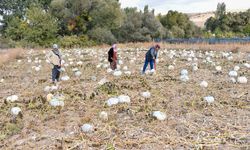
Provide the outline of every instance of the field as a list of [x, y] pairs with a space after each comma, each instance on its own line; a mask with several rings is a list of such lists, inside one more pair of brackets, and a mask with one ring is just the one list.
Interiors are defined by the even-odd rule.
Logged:
[[[1, 70], [0, 79], [0, 149], [67, 149], [71, 150], [90, 149], [105, 149], [109, 150], [118, 149], [140, 149], [145, 150], [178, 149], [250, 149], [250, 86], [249, 82], [250, 72], [250, 56], [249, 45], [162, 45], [155, 73], [151, 74], [141, 75], [140, 72], [144, 62], [144, 55], [151, 44], [129, 44], [119, 45], [119, 64], [122, 76], [114, 76], [113, 72], [107, 73], [109, 65], [107, 61], [108, 46], [78, 49], [62, 49], [65, 70], [60, 77], [71, 77], [66, 81], [61, 81], [57, 90], [49, 92], [45, 90], [46, 86], [52, 86], [50, 82], [51, 65], [46, 62], [45, 54], [48, 50], [24, 50], [9, 54], [0, 54], [0, 66]], [[52, 107], [46, 98], [49, 93], [63, 97], [64, 107]], [[125, 94], [130, 97], [131, 102], [108, 106], [107, 99]], [[167, 117], [163, 120], [159, 120], [152, 116], [153, 111], [162, 111]], [[89, 124], [93, 126], [92, 132], [83, 132], [80, 127], [85, 124]], [[21, 113], [17, 116], [11, 115], [11, 107], [21, 107]], [[183, 69], [187, 70], [189, 80], [182, 81], [180, 77]], [[107, 120], [100, 119], [99, 115], [103, 110], [109, 115]], [[12, 95], [18, 95], [18, 100], [12, 102], [5, 100]], [[238, 77], [244, 77], [248, 78], [248, 83], [239, 83]], [[147, 91], [151, 93], [151, 98], [145, 98], [140, 94]], [[207, 96], [214, 96], [214, 102], [208, 102], [203, 99]], [[229, 72], [234, 69], [238, 76], [229, 76]], [[205, 80], [209, 86], [203, 87], [199, 84]], [[221, 70], [217, 68], [221, 65]]]

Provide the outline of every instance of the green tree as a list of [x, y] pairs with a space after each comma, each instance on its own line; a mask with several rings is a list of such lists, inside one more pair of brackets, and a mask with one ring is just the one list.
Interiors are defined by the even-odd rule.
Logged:
[[88, 0], [53, 0], [50, 6], [51, 6], [50, 10], [53, 16], [57, 17], [60, 29], [59, 27], [59, 34], [63, 36], [64, 35], [81, 35], [87, 32], [87, 28], [88, 22], [90, 19], [88, 15], [88, 10], [91, 4], [90, 4]]
[[244, 34], [248, 36], [250, 36], [250, 24], [247, 24], [244, 28]]
[[41, 8], [42, 7], [34, 6], [27, 10], [26, 17], [25, 21], [26, 21], [28, 25], [24, 36], [25, 36], [25, 40], [31, 42], [36, 43], [42, 46], [45, 45], [51, 44], [55, 39], [58, 27], [58, 25], [56, 19], [49, 13], [48, 13]]
[[163, 29], [163, 27], [159, 20], [155, 17], [154, 12], [154, 10], [150, 11], [149, 10], [148, 6], [145, 6], [142, 20], [143, 25], [142, 32], [143, 35], [149, 37], [151, 39], [159, 37], [163, 37], [161, 36], [165, 33], [162, 33]]
[[109, 29], [105, 28], [102, 28], [98, 27], [96, 28], [91, 30], [88, 34], [90, 38], [99, 43], [103, 43], [112, 44], [116, 43], [117, 41], [115, 37]]
[[27, 23], [23, 20], [16, 16], [11, 16], [13, 17], [8, 17], [8, 21], [6, 23], [6, 27], [3, 34], [5, 38], [8, 38], [15, 41], [19, 41], [24, 39], [25, 34], [27, 31]]
[[125, 8], [124, 11], [124, 22], [121, 26], [121, 27], [114, 31], [114, 33], [119, 41], [122, 42], [130, 42], [143, 41], [147, 40], [145, 38], [145, 36], [143, 36], [141, 32], [143, 23], [143, 16], [142, 12], [137, 11], [137, 8]]
[[116, 29], [120, 26], [122, 25], [123, 18], [121, 9], [120, 8], [120, 4], [115, 0], [104, 0], [102, 1], [97, 1], [96, 5], [90, 10], [89, 14], [91, 18], [90, 24], [90, 28], [103, 27], [108, 28], [111, 30]]
[[226, 5], [223, 1], [223, 3], [218, 3], [217, 6], [216, 13], [215, 11], [215, 16], [217, 19], [220, 18], [226, 14]]
[[165, 34], [167, 38], [174, 38], [172, 37], [179, 38], [183, 38], [200, 37], [201, 35], [201, 29], [194, 25], [194, 23], [190, 21], [188, 16], [186, 14], [180, 13], [176, 11], [169, 11], [168, 14], [161, 16], [163, 15], [159, 15], [158, 17], [160, 20], [160, 21], [165, 28]]
[[27, 8], [28, 8], [32, 1], [33, 0], [0, 0], [0, 15], [4, 15], [2, 16], [8, 15], [12, 15], [17, 16], [21, 18], [22, 18], [25, 13]]

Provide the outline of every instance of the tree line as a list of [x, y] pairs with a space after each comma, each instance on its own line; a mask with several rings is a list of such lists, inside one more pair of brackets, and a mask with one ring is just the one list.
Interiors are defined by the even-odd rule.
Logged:
[[225, 3], [220, 3], [217, 5], [217, 9], [215, 13], [215, 17], [211, 17], [207, 20], [205, 24], [207, 33], [209, 33], [206, 35], [213, 34], [217, 37], [222, 38], [220, 37], [225, 37], [229, 38], [234, 37], [241, 37], [250, 36], [250, 9], [244, 12], [237, 12], [239, 13], [233, 12], [235, 13], [229, 12], [227, 14], [226, 10], [226, 6]]
[[128, 8], [122, 9], [118, 0], [0, 0], [0, 14], [3, 18], [1, 21], [1, 39], [13, 45], [26, 46], [49, 46], [53, 43], [59, 43], [62, 47], [87, 46], [105, 43], [110, 44], [118, 42], [144, 42], [151, 41], [155, 39], [178, 38], [210, 37], [214, 36], [219, 37], [250, 36], [250, 8], [247, 12], [233, 13], [226, 13], [226, 7], [224, 3], [219, 3], [214, 17], [209, 18], [206, 23], [204, 29], [197, 27], [189, 18], [186, 14], [175, 11], [169, 11], [166, 15], [155, 14], [154, 10], [150, 10], [146, 5], [142, 11], [135, 8]]

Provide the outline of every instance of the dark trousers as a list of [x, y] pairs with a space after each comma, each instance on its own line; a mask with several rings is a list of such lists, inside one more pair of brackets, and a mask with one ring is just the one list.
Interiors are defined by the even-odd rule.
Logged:
[[59, 71], [61, 67], [57, 65], [54, 65], [53, 69], [52, 70], [52, 80], [53, 82], [58, 81], [59, 81], [60, 75], [60, 71]]
[[149, 62], [150, 64], [150, 68], [151, 70], [154, 69], [154, 61], [155, 60], [151, 59], [146, 58], [145, 61], [145, 63], [143, 68], [143, 72], [144, 74], [148, 65]]

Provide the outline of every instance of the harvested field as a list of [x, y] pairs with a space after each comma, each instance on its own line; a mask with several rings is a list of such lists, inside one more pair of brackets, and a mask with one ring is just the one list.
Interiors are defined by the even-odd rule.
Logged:
[[[214, 50], [188, 47], [185, 51], [182, 47], [173, 47], [166, 45], [160, 50], [159, 61], [156, 69], [156, 73], [152, 74], [148, 71], [146, 75], [139, 74], [144, 62], [144, 55], [150, 46], [129, 44], [119, 46], [119, 69], [123, 75], [114, 76], [113, 71], [108, 73], [109, 64], [107, 58], [108, 47], [97, 47], [93, 48], [62, 50], [65, 70], [60, 77], [69, 76], [69, 80], [60, 82], [57, 90], [45, 91], [45, 86], [50, 86], [51, 65], [46, 62], [45, 54], [48, 51], [24, 50], [22, 56], [8, 61], [1, 65], [0, 84], [0, 149], [67, 149], [71, 150], [90, 149], [141, 149], [145, 150], [158, 149], [250, 149], [250, 86], [249, 82], [250, 72], [250, 58], [249, 49], [242, 50], [243, 46], [239, 45], [227, 50]], [[52, 107], [46, 98], [48, 93], [63, 96], [64, 107]], [[120, 95], [130, 96], [130, 102], [107, 106], [107, 100]], [[166, 119], [158, 120], [152, 116], [153, 111], [160, 111], [166, 115]], [[10, 113], [12, 107], [20, 107], [22, 115], [14, 116]], [[80, 127], [85, 124], [89, 124], [93, 126], [92, 132], [83, 132]], [[103, 111], [107, 112], [108, 120], [101, 119], [98, 114]], [[18, 100], [12, 102], [5, 100], [12, 95], [18, 95]], [[180, 74], [185, 68], [188, 72], [185, 76], [187, 80], [183, 80]], [[152, 95], [148, 98], [144, 98], [141, 93], [147, 91]], [[203, 98], [209, 96], [213, 97], [215, 102], [208, 102]], [[237, 46], [241, 46], [238, 51], [229, 52]], [[238, 78], [244, 77], [248, 80], [246, 84]], [[208, 87], [200, 85], [202, 81], [207, 81]], [[230, 71], [238, 72], [236, 76], [229, 75]], [[78, 70], [81, 74], [76, 76]]]

